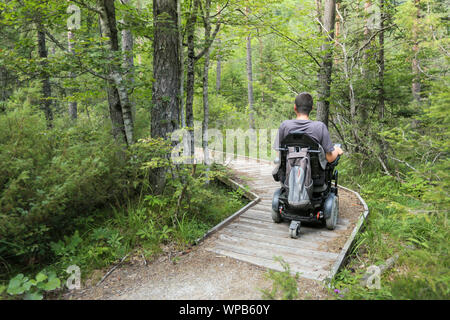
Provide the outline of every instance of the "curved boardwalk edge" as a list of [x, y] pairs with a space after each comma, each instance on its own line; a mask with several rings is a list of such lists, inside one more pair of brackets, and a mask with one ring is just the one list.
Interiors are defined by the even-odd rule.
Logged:
[[355, 191], [345, 187], [338, 185], [338, 187], [354, 194], [355, 194], [363, 206], [364, 207], [364, 211], [360, 216], [357, 223], [352, 232], [341, 251], [329, 274], [324, 281], [329, 286], [336, 275], [342, 266], [343, 266], [347, 256], [354, 243], [356, 236], [362, 229], [367, 218], [369, 213], [369, 209], [366, 203], [359, 193]]
[[214, 233], [220, 230], [226, 226], [243, 213], [258, 203], [262, 199], [258, 195], [254, 193], [237, 182], [229, 178], [225, 177], [220, 177], [218, 179], [229, 186], [234, 190], [239, 190], [243, 191], [243, 195], [248, 199], [252, 201], [243, 207], [221, 222], [209, 230], [200, 238], [195, 241], [196, 246], [197, 245], [204, 240]]

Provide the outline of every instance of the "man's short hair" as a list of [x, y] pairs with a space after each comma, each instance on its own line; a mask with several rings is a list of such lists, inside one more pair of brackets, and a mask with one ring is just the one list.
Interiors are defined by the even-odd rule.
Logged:
[[306, 92], [303, 92], [298, 95], [295, 100], [295, 103], [297, 110], [298, 113], [309, 115], [312, 109], [313, 105], [313, 100], [312, 95]]

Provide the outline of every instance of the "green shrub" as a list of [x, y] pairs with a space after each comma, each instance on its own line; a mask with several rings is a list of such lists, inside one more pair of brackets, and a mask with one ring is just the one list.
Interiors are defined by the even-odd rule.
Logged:
[[276, 300], [274, 299], [288, 300], [292, 300], [297, 299], [299, 295], [298, 291], [298, 287], [299, 273], [296, 273], [295, 276], [292, 276], [289, 264], [280, 257], [275, 257], [274, 260], [280, 263], [284, 270], [281, 272], [272, 270], [268, 270], [266, 274], [266, 278], [272, 280], [272, 290], [261, 290], [263, 294], [263, 299]]
[[121, 161], [117, 155], [120, 150], [111, 139], [107, 127], [97, 124], [84, 123], [81, 119], [76, 126], [65, 128], [63, 122], [56, 122], [53, 130], [47, 130], [43, 119], [35, 114], [29, 109], [25, 108], [0, 115], [0, 194], [0, 218], [2, 222], [0, 226], [0, 256], [11, 263], [32, 264], [45, 259], [50, 251], [49, 243], [53, 240], [74, 231], [74, 219], [124, 197], [129, 187]]

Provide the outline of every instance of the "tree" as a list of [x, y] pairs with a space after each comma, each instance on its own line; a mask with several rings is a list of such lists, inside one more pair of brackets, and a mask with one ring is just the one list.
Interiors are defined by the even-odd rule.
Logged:
[[[192, 6], [186, 26], [187, 44], [187, 62], [186, 101], [186, 124], [188, 128], [190, 144], [190, 154], [192, 159], [195, 151], [194, 130], [194, 116], [193, 105], [194, 97], [195, 75], [195, 66], [198, 60], [202, 58], [207, 52], [209, 53], [210, 48], [216, 37], [220, 29], [220, 21], [219, 19], [212, 35], [208, 35], [208, 39], [205, 39], [202, 50], [196, 55], [196, 45], [195, 32], [199, 9], [201, 5], [201, 0], [192, 0]], [[211, 5], [209, 2], [209, 8]]]
[[[180, 92], [181, 73], [180, 46], [180, 28], [178, 14], [178, 1], [166, 0], [153, 0], [154, 33], [153, 46], [153, 77], [155, 80], [153, 84], [152, 93], [151, 126], [151, 136], [154, 138], [170, 139], [170, 134], [174, 131], [179, 128], [179, 123], [180, 103], [181, 99]], [[152, 180], [157, 192], [162, 192], [165, 185], [165, 176], [166, 170], [163, 168], [155, 170]]]
[[47, 122], [47, 127], [50, 128], [53, 126], [52, 93], [51, 90], [50, 77], [48, 71], [48, 63], [47, 61], [48, 55], [45, 32], [44, 28], [41, 22], [39, 20], [37, 23], [37, 44], [39, 56], [41, 60], [41, 74], [42, 92], [41, 107], [44, 112]]
[[[332, 72], [332, 47], [330, 44], [334, 38], [335, 17], [336, 13], [335, 9], [336, 5], [335, 0], [325, 0], [324, 6], [323, 17], [319, 12], [319, 21], [324, 38], [324, 42], [321, 47], [322, 54], [323, 56], [318, 75], [318, 88], [317, 111], [317, 120], [323, 122], [328, 126], [329, 113], [331, 80]], [[317, 0], [320, 4], [322, 0]]]
[[[126, 144], [129, 145], [133, 144], [133, 137], [134, 131], [132, 113], [132, 108], [124, 78], [124, 77], [120, 70], [120, 66], [116, 63], [111, 63], [109, 67], [109, 73], [108, 77], [110, 84], [108, 88], [108, 97], [110, 108], [111, 119], [113, 122], [113, 131], [115, 134], [116, 139], [123, 139]], [[111, 58], [120, 51], [115, 9], [114, 0], [98, 0], [98, 5], [101, 25], [104, 32], [109, 39], [109, 44], [111, 52]], [[123, 136], [119, 137], [121, 133]]]
[[[251, 40], [252, 42], [252, 39], [250, 31], [246, 39], [246, 63], [247, 71], [248, 93], [248, 101], [250, 117], [250, 128], [253, 129], [255, 128], [254, 111], [254, 101], [253, 78], [252, 54]], [[248, 17], [250, 13], [250, 8], [246, 7], [247, 22], [248, 21]]]
[[419, 31], [420, 7], [420, 0], [414, 0], [414, 5], [416, 8], [417, 12], [413, 22], [412, 31], [412, 37], [413, 45], [412, 49], [413, 53], [412, 62], [412, 68], [413, 78], [411, 88], [413, 96], [416, 102], [420, 102], [421, 100], [420, 94], [421, 94], [420, 76], [419, 63], [418, 54], [419, 56], [419, 37], [418, 35]]
[[[126, 88], [129, 93], [131, 87], [135, 86], [134, 85], [134, 38], [129, 26], [132, 23], [131, 18], [128, 13], [125, 13], [122, 22], [125, 26], [121, 33], [122, 37], [122, 49], [123, 57], [124, 83]], [[134, 123], [135, 105], [130, 101], [131, 105], [133, 118], [131, 123]], [[122, 0], [122, 3], [129, 6], [130, 0]]]
[[[73, 56], [75, 53], [74, 49], [75, 35], [73, 31], [73, 30], [77, 28], [76, 23], [79, 21], [74, 21], [73, 25], [69, 23], [68, 24], [67, 39], [67, 43], [68, 53]], [[71, 100], [68, 103], [68, 110], [69, 118], [72, 120], [76, 120], [78, 115], [77, 106], [77, 101]], [[73, 7], [69, 6], [67, 10], [68, 12], [72, 12], [76, 14], [78, 10], [77, 11], [78, 7]], [[75, 73], [71, 71], [68, 76], [72, 79], [75, 79]], [[72, 95], [74, 91], [75, 90], [71, 90]]]

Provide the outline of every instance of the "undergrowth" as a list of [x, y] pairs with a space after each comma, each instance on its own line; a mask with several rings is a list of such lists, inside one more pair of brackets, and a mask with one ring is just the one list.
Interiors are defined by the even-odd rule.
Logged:
[[[109, 126], [101, 122], [91, 122], [80, 119], [76, 125], [69, 127], [63, 122], [56, 122], [53, 130], [47, 130], [42, 118], [35, 115], [32, 110], [26, 108], [0, 117], [0, 220], [0, 298], [14, 298], [41, 299], [46, 293], [62, 287], [69, 276], [66, 271], [69, 266], [79, 266], [83, 280], [87, 279], [94, 270], [105, 268], [116, 263], [128, 255], [138, 254], [150, 260], [162, 251], [162, 247], [169, 244], [182, 251], [191, 245], [209, 229], [246, 204], [241, 191], [232, 191], [215, 178], [227, 174], [224, 168], [212, 165], [207, 172], [204, 165], [175, 165], [165, 157], [170, 147], [163, 141], [156, 139], [141, 139], [126, 151], [117, 146], [109, 134]], [[162, 192], [153, 192], [150, 176], [153, 169], [166, 166], [167, 172], [166, 186]], [[9, 130], [10, 127], [20, 127], [20, 130]]]
[[[370, 210], [365, 229], [357, 237], [347, 266], [340, 271], [334, 281], [334, 293], [338, 299], [450, 299], [449, 285], [450, 279], [450, 272], [449, 243], [450, 231], [448, 223], [448, 207], [440, 202], [433, 202], [424, 200], [424, 188], [431, 192], [430, 187], [414, 181], [414, 177], [408, 180], [400, 181], [393, 177], [379, 173], [373, 173], [362, 175], [351, 175], [353, 169], [349, 163], [344, 163], [341, 170], [341, 177], [345, 177], [343, 184], [357, 190], [365, 200]], [[380, 289], [368, 289], [361, 280], [370, 265], [380, 265], [395, 255], [399, 257], [393, 266], [381, 274]], [[443, 188], [444, 181], [438, 188]]]

